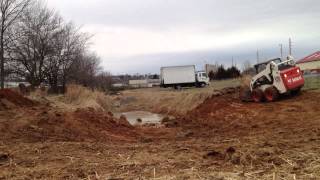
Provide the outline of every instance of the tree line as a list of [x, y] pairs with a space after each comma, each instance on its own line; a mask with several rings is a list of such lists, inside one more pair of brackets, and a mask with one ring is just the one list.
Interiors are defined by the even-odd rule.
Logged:
[[91, 36], [89, 34], [82, 32], [81, 28], [70, 22], [65, 21], [56, 11], [50, 9], [39, 0], [0, 0], [0, 9], [1, 13], [0, 18], [0, 80], [1, 88], [4, 88], [5, 77], [10, 77], [21, 78], [28, 82], [34, 87], [44, 84], [49, 85], [52, 92], [58, 92], [60, 88], [64, 90], [67, 82], [73, 82], [85, 85], [85, 86], [94, 87], [98, 86], [103, 89], [108, 88], [100, 82], [111, 81], [110, 74], [101, 70], [100, 65], [100, 60], [97, 55], [89, 51], [89, 41]]
[[240, 70], [235, 66], [230, 67], [226, 69], [223, 65], [221, 65], [217, 68], [216, 72], [212, 71], [210, 71], [208, 75], [211, 81], [212, 80], [220, 80], [225, 79], [236, 78], [240, 76], [241, 74]]

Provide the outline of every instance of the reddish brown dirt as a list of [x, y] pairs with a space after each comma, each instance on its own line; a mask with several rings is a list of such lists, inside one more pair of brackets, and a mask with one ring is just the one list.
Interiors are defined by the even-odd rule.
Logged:
[[92, 109], [79, 109], [73, 112], [62, 112], [56, 111], [51, 108], [40, 106], [27, 109], [15, 109], [11, 111], [6, 111], [7, 115], [8, 116], [12, 115], [15, 121], [2, 119], [2, 122], [0, 126], [1, 131], [0, 134], [2, 135], [0, 139], [6, 139], [11, 138], [18, 141], [30, 142], [59, 141], [100, 141], [104, 142], [109, 141], [135, 141], [137, 133], [135, 131], [134, 127], [129, 124], [126, 120], [113, 118], [113, 116], [104, 112], [99, 112]]
[[319, 124], [320, 116], [320, 107], [318, 101], [320, 96], [319, 92], [304, 92], [301, 94], [294, 97], [287, 96], [282, 98], [280, 101], [271, 103], [244, 103], [239, 100], [237, 95], [233, 94], [229, 94], [221, 96], [209, 98], [202, 104], [193, 110], [189, 112], [185, 119], [188, 123], [188, 127], [200, 126], [209, 128], [218, 132], [223, 135], [224, 134], [237, 136], [242, 135], [247, 135], [254, 131], [260, 132], [266, 130], [271, 130], [272, 134], [277, 129], [284, 129], [294, 131], [301, 128], [308, 129], [320, 128]]
[[244, 103], [238, 100], [238, 95], [231, 92], [209, 98], [195, 109], [182, 116], [172, 120], [168, 128], [132, 127], [123, 120], [114, 119], [110, 114], [89, 109], [80, 109], [74, 112], [60, 113], [51, 107], [41, 106], [0, 112], [0, 179], [152, 179], [237, 179], [308, 179], [315, 180], [320, 178], [320, 108], [319, 103], [320, 91], [305, 91], [301, 95], [290, 98], [284, 98], [277, 102], [271, 103]]
[[56, 141], [109, 141], [113, 140], [134, 141], [136, 134], [134, 128], [124, 119], [115, 119], [111, 113], [99, 112], [91, 108], [85, 109], [79, 109], [74, 112], [60, 112], [54, 108], [47, 105], [41, 105], [29, 99], [10, 89], [0, 90], [1, 110], [0, 139], [6, 139], [10, 138], [21, 141], [30, 142], [47, 141], [45, 140]]
[[0, 91], [0, 110], [3, 109], [7, 109], [11, 108], [15, 106], [20, 107], [28, 107], [32, 106], [36, 104], [34, 101], [29, 100], [29, 99], [24, 97], [20, 94], [10, 89], [3, 89], [1, 90]]
[[118, 119], [114, 117], [112, 113], [108, 112], [100, 111], [90, 108], [78, 109], [72, 112], [60, 111], [48, 104], [42, 105], [22, 96], [14, 91], [8, 90], [3, 90], [0, 94], [4, 100], [5, 99], [12, 103], [10, 107], [0, 111], [0, 140], [10, 139], [10, 141], [25, 142], [63, 141], [92, 142], [135, 142], [141, 139], [145, 140], [155, 136], [158, 139], [162, 139], [167, 137], [167, 130], [155, 130], [151, 127], [145, 127], [141, 128], [135, 127], [129, 124], [125, 117]]

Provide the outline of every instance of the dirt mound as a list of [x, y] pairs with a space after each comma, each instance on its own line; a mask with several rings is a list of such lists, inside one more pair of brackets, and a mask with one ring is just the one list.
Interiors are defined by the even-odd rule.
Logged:
[[252, 119], [254, 118], [255, 114], [253, 104], [245, 104], [241, 102], [236, 94], [231, 92], [231, 93], [219, 95], [220, 96], [214, 96], [205, 100], [203, 103], [193, 110], [189, 112], [185, 118], [190, 121], [192, 125], [208, 127], [215, 127], [219, 130], [223, 131], [224, 126], [230, 129], [234, 129], [236, 132], [240, 123], [242, 127], [243, 126], [247, 126]]
[[[290, 173], [299, 174], [299, 176], [307, 176], [306, 172], [320, 172], [309, 163], [317, 163], [308, 161], [307, 154], [314, 156], [319, 153], [319, 149], [320, 135], [319, 131], [320, 123], [320, 109], [318, 100], [320, 97], [319, 91], [303, 91], [300, 95], [284, 97], [280, 101], [269, 103], [244, 103], [231, 94], [226, 94], [209, 98], [195, 109], [189, 112], [180, 123], [182, 127], [193, 131], [196, 136], [213, 141], [218, 139], [220, 141], [216, 146], [216, 151], [209, 151], [205, 156], [219, 163], [226, 168], [235, 165], [251, 166], [257, 169], [264, 169], [270, 165], [275, 166], [281, 169], [286, 173]], [[233, 146], [236, 151], [228, 158], [221, 159], [224, 149], [229, 146]], [[304, 180], [310, 178], [300, 178]], [[201, 131], [196, 130], [200, 127]], [[302, 156], [301, 152], [305, 152]]]
[[282, 125], [292, 128], [293, 127], [300, 124], [302, 119], [305, 124], [308, 120], [312, 126], [317, 122], [309, 117], [319, 117], [319, 113], [312, 114], [312, 116], [308, 116], [300, 112], [307, 112], [311, 109], [319, 109], [317, 98], [320, 94], [316, 92], [309, 91], [305, 91], [301, 94], [297, 96], [284, 97], [279, 101], [271, 103], [246, 103], [241, 101], [238, 96], [238, 90], [234, 92], [236, 93], [224, 94], [208, 98], [193, 110], [188, 112], [187, 115], [180, 119], [181, 125], [188, 126], [188, 128], [199, 127], [206, 127], [220, 135], [229, 135], [238, 136], [247, 135], [255, 131], [259, 131], [263, 127], [267, 127], [272, 130]]
[[32, 106], [36, 104], [35, 102], [29, 99], [24, 97], [20, 94], [12, 90], [8, 89], [4, 89], [0, 90], [0, 110], [8, 109], [16, 107], [28, 107]]
[[110, 141], [134, 141], [136, 138], [136, 133], [134, 127], [129, 124], [125, 119], [115, 119], [112, 114], [101, 111], [97, 111], [91, 108], [83, 109], [79, 109], [73, 112], [61, 112], [49, 109], [46, 107], [41, 107], [22, 112], [18, 119], [14, 121], [7, 120], [0, 126], [0, 130], [5, 133], [4, 138], [9, 139], [15, 138], [16, 139], [30, 142], [49, 141], [99, 141], [103, 142]]

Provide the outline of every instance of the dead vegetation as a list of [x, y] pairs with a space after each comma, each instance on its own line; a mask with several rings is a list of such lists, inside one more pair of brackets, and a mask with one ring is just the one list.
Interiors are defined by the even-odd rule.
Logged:
[[107, 112], [112, 111], [114, 107], [113, 104], [114, 102], [112, 98], [105, 93], [96, 89], [92, 89], [78, 85], [72, 84], [67, 86], [66, 94], [60, 95], [51, 95], [39, 89], [37, 89], [28, 96], [30, 99], [37, 101], [42, 102], [42, 104], [50, 104], [63, 111], [73, 111], [79, 108], [92, 108], [99, 111], [103, 111]]
[[32, 101], [27, 98], [23, 97], [22, 95], [15, 91], [7, 89], [4, 89], [0, 90], [0, 110], [4, 110], [13, 108], [18, 107], [30, 107], [38, 103]]
[[11, 90], [2, 90], [0, 94], [6, 93], [6, 98], [1, 97], [2, 102], [5, 98], [12, 105], [1, 111], [0, 140], [6, 141], [8, 139], [12, 139], [11, 142], [15, 141], [22, 142], [32, 142], [55, 141], [115, 141], [113, 140], [122, 141], [133, 141], [136, 134], [134, 128], [126, 120], [114, 118], [112, 113], [108, 113], [104, 111], [98, 111], [92, 108], [80, 108], [74, 111], [65, 112], [57, 109], [46, 104], [44, 105], [38, 104], [26, 98]]
[[[64, 111], [57, 109], [55, 105], [39, 104], [32, 106], [23, 107], [18, 106], [0, 111], [0, 179], [138, 179], [307, 179], [320, 179], [320, 160], [318, 156], [320, 152], [320, 108], [317, 101], [320, 97], [319, 91], [304, 91], [300, 95], [290, 98], [285, 97], [278, 102], [257, 104], [253, 103], [243, 103], [238, 98], [239, 87], [213, 91], [196, 107], [183, 114], [163, 119], [164, 127], [151, 127], [143, 126], [133, 127], [126, 122], [125, 118], [117, 119], [110, 113], [103, 110], [96, 110], [92, 108], [82, 108], [71, 111]], [[86, 97], [90, 100], [90, 94], [74, 91], [68, 103], [77, 105], [81, 102], [77, 97]], [[161, 95], [163, 99], [169, 94], [181, 93], [181, 100], [187, 91], [164, 91]], [[129, 101], [140, 101], [134, 99]]]
[[112, 108], [112, 99], [103, 92], [102, 92], [98, 90], [93, 90], [77, 85], [68, 85], [67, 90], [63, 97], [63, 101], [68, 104], [71, 104], [81, 108], [88, 107], [99, 109], [103, 109], [109, 112]]
[[121, 92], [121, 95], [115, 97], [113, 103], [119, 107], [114, 109], [121, 112], [142, 110], [149, 111], [157, 113], [173, 115], [182, 115], [196, 107], [209, 97], [215, 94], [219, 94], [221, 89], [231, 87], [236, 87], [240, 85], [239, 79], [232, 79], [234, 80], [218, 81], [213, 81], [209, 87], [203, 88], [198, 88], [184, 89], [180, 91], [175, 90], [171, 89], [154, 88], [148, 89], [143, 89], [129, 90]]

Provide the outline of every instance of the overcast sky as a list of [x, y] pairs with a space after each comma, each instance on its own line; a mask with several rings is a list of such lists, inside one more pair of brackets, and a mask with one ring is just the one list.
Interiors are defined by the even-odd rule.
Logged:
[[298, 59], [320, 49], [320, 0], [208, 0], [47, 0], [49, 8], [54, 8], [67, 20], [82, 26], [83, 30], [93, 34], [91, 49], [101, 57], [104, 68], [115, 74], [124, 73], [158, 73], [161, 66], [176, 65], [196, 64], [199, 70], [203, 68], [203, 64], [218, 62], [230, 66], [232, 57], [239, 67], [244, 60], [256, 61], [256, 52], [258, 48], [262, 59], [271, 58], [280, 56], [279, 44], [282, 43], [286, 54], [288, 47], [288, 38], [291, 37], [293, 41], [293, 55]]

